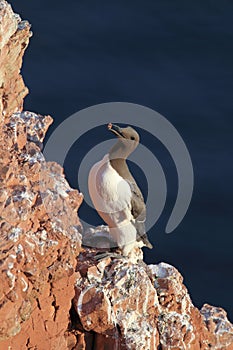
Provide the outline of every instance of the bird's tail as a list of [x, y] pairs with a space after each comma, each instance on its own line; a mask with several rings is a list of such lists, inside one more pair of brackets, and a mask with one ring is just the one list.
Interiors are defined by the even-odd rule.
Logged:
[[134, 224], [137, 230], [137, 241], [142, 241], [145, 246], [150, 249], [154, 248], [153, 247], [153, 246], [149, 241], [148, 237], [145, 231], [145, 225], [143, 221], [136, 221]]
[[143, 236], [141, 236], [141, 239], [147, 248], [152, 249], [153, 247], [153, 246], [150, 242], [148, 238], [146, 233], [145, 232]]

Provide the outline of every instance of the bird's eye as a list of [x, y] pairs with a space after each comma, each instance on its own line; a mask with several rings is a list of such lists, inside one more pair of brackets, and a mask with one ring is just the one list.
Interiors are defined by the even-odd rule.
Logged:
[[131, 136], [131, 140], [135, 140], [135, 137], [133, 136]]

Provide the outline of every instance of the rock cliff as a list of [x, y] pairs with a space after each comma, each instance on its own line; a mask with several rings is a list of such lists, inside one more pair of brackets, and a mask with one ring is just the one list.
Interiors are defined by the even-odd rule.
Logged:
[[147, 350], [162, 349], [190, 349], [194, 350], [203, 349], [233, 349], [233, 325], [227, 320], [226, 313], [223, 309], [205, 304], [200, 311], [193, 305], [180, 273], [173, 266], [163, 263], [148, 266], [143, 262], [133, 263], [127, 259], [114, 259], [106, 258], [97, 263], [95, 257], [96, 251], [87, 250], [79, 255], [77, 261], [77, 270], [79, 274], [75, 284], [75, 296], [73, 300], [72, 315], [72, 322], [73, 332], [77, 337], [81, 349], [93, 349], [84, 344], [94, 344], [94, 349], [103, 350], [118, 349]]
[[46, 162], [41, 151], [43, 139], [48, 128], [52, 121], [51, 117], [23, 111], [23, 100], [28, 91], [20, 74], [23, 55], [31, 35], [29, 23], [13, 13], [10, 5], [5, 0], [0, 0], [0, 143], [0, 271], [1, 275], [0, 296], [0, 349], [17, 350], [23, 349], [44, 350], [135, 349], [143, 350], [156, 349], [233, 349], [233, 327], [227, 319], [225, 310], [205, 304], [200, 311], [193, 305], [179, 272], [173, 267], [164, 263], [148, 266], [140, 260], [141, 252], [137, 263], [128, 259], [105, 258], [99, 261], [94, 258], [98, 250], [81, 247], [81, 227], [77, 213], [83, 198], [79, 192], [71, 188], [65, 179], [62, 168], [56, 163]]

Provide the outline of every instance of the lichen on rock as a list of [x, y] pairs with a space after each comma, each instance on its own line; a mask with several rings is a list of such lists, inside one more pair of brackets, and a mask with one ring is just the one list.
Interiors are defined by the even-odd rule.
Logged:
[[29, 348], [40, 349], [67, 349], [66, 332], [69, 321], [69, 312], [74, 291], [76, 255], [79, 253], [81, 245], [80, 224], [77, 214], [77, 210], [82, 201], [82, 197], [77, 190], [71, 189], [64, 177], [63, 170], [58, 164], [51, 162], [46, 162], [41, 151], [43, 139], [48, 128], [52, 121], [51, 116], [42, 116], [36, 113], [28, 112], [22, 112], [23, 100], [28, 91], [23, 82], [20, 72], [23, 54], [31, 35], [29, 22], [21, 20], [19, 16], [14, 14], [9, 4], [5, 0], [0, 0], [0, 57], [1, 61], [0, 74], [0, 112], [1, 116], [0, 129], [0, 231], [0, 271], [1, 275], [0, 296], [0, 349], [25, 349]]
[[[81, 247], [80, 222], [77, 216], [77, 210], [82, 200], [82, 196], [76, 191], [70, 188], [64, 177], [62, 168], [56, 163], [45, 161], [40, 149], [48, 126], [52, 123], [52, 118], [48, 116], [44, 117], [30, 112], [18, 112], [5, 119], [1, 130], [0, 139], [1, 143], [0, 156], [1, 161], [0, 168], [1, 183], [0, 187], [1, 199], [0, 203], [1, 213], [0, 223], [1, 227], [0, 246], [1, 271], [2, 281], [0, 292], [1, 307], [0, 312], [1, 325], [0, 330], [0, 340], [5, 340], [5, 344], [17, 349], [16, 345], [20, 340], [22, 345], [39, 346], [42, 350], [49, 338], [51, 348], [60, 342], [65, 346], [65, 334], [69, 320], [69, 310], [74, 293], [73, 286], [75, 278], [75, 258]], [[33, 329], [38, 322], [40, 326], [37, 330]], [[43, 341], [39, 338], [44, 332]], [[59, 342], [58, 333], [61, 333]]]
[[[84, 346], [90, 341], [94, 349], [110, 349], [155, 350], [190, 349], [194, 350], [203, 349], [233, 349], [233, 340], [232, 336], [233, 326], [227, 319], [226, 312], [222, 309], [206, 305], [199, 311], [193, 304], [186, 288], [183, 284], [183, 279], [180, 273], [171, 265], [164, 263], [148, 266], [141, 261], [134, 263], [128, 259], [107, 258], [98, 263], [95, 258], [96, 250], [90, 249], [79, 254], [77, 268], [79, 275], [75, 285], [76, 294], [73, 300], [73, 328], [86, 336], [84, 338], [77, 337], [77, 344]], [[95, 334], [94, 339], [91, 330]]]
[[22, 64], [22, 59], [24, 52], [28, 45], [30, 36], [32, 35], [28, 21], [22, 21], [19, 15], [15, 15], [10, 5], [4, 0], [0, 0], [0, 50], [1, 54], [0, 85], [0, 125], [3, 121], [4, 117], [10, 116], [15, 112], [22, 110], [24, 97], [28, 94], [28, 90], [23, 81], [20, 71]]

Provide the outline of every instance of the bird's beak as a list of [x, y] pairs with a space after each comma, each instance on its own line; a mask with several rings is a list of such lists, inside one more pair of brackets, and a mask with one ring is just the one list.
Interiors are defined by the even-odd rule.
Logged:
[[124, 137], [123, 132], [122, 134], [122, 130], [118, 125], [110, 123], [108, 125], [108, 130], [112, 131], [115, 135], [116, 133], [116, 136], [121, 137], [121, 138]]

